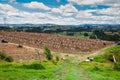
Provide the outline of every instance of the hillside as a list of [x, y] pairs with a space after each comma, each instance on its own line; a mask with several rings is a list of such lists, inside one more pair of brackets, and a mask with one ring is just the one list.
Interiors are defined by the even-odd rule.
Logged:
[[[93, 56], [91, 57], [94, 57], [94, 61], [92, 62], [85, 62], [85, 61], [81, 63], [80, 62], [80, 66], [91, 78], [91, 80], [119, 80], [120, 78], [120, 45], [115, 45], [113, 46], [112, 46], [108, 48], [104, 49], [99, 52], [99, 55]], [[116, 60], [116, 64], [114, 61], [113, 56], [114, 56]]]
[[8, 42], [20, 44], [29, 46], [39, 48], [43, 48], [44, 45], [45, 47], [45, 45], [49, 47], [52, 51], [58, 52], [69, 53], [78, 54], [86, 52], [93, 52], [105, 47], [113, 44], [113, 42], [105, 41], [101, 40], [89, 39], [80, 39], [72, 37], [57, 35], [50, 34], [40, 33], [34, 33], [18, 32], [7, 32], [1, 31], [0, 34], [0, 39], [4, 39], [8, 41]]
[[77, 79], [82, 80], [119, 80], [120, 78], [120, 65], [117, 66], [119, 67], [115, 67], [116, 64], [115, 64], [111, 61], [105, 57], [103, 56], [106, 54], [113, 54], [117, 52], [118, 52], [119, 55], [120, 50], [120, 46], [114, 46], [107, 48], [103, 49], [98, 52], [99, 55], [95, 55], [94, 57], [94, 61], [90, 62], [80, 62], [77, 57], [69, 57], [65, 60], [61, 60], [56, 64], [55, 64], [51, 61], [42, 61], [42, 63], [41, 63], [43, 67], [39, 67], [38, 61], [33, 62], [29, 63], [16, 63], [0, 62], [0, 79], [3, 80], [9, 80], [13, 79], [18, 80], [31, 80], [35, 79], [40, 80], [79, 80]]

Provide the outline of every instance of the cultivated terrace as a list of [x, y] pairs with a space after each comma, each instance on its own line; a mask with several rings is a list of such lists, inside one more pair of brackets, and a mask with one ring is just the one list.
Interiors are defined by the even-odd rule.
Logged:
[[42, 33], [36, 33], [20, 32], [14, 32], [4, 31], [0, 31], [0, 38], [1, 40], [4, 39], [8, 41], [9, 42], [24, 45], [22, 46], [26, 45], [31, 47], [40, 48], [42, 49], [45, 45], [51, 49], [52, 51], [59, 52], [74, 54], [80, 54], [89, 52], [90, 53], [98, 50], [111, 45], [114, 44], [113, 42], [100, 40], [96, 39], [83, 39], [71, 37], [59, 35], [50, 34]]

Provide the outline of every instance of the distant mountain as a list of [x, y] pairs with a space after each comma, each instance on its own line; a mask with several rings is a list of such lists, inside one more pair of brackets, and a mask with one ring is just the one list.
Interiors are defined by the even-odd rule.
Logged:
[[[31, 24], [28, 23], [24, 24], [8, 24], [5, 26], [9, 26], [22, 27], [49, 27], [56, 26], [60, 26], [73, 27], [81, 26], [83, 27], [86, 26], [84, 27], [88, 26], [92, 26], [90, 27], [94, 26], [92, 27], [97, 26], [119, 26], [120, 28], [120, 24], [87, 24], [73, 25], [60, 25], [48, 23], [46, 24]], [[3, 26], [3, 24], [0, 24], [0, 26]]]

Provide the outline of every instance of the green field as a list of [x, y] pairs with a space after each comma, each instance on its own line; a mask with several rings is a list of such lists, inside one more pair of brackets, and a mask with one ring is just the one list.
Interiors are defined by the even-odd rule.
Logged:
[[78, 38], [89, 38], [92, 33], [93, 32], [58, 32], [60, 33], [56, 33], [54, 34], [58, 34], [66, 36], [72, 36]]
[[[104, 50], [99, 53], [101, 55], [94, 56], [94, 59], [96, 59], [92, 62], [81, 62], [75, 57], [69, 57], [65, 60], [58, 61], [56, 65], [53, 60], [49, 61], [42, 61], [41, 65], [40, 63], [39, 65], [39, 61], [35, 61], [30, 63], [24, 62], [25, 63], [10, 62], [0, 61], [0, 80], [120, 80], [120, 65], [118, 65], [119, 61], [118, 54], [120, 54], [120, 46], [113, 46]], [[108, 56], [111, 54], [114, 54], [116, 58], [117, 62], [117, 63], [115, 64], [115, 63], [110, 60]], [[115, 55], [117, 52], [117, 56]], [[116, 65], [117, 65], [117, 67], [115, 66]]]

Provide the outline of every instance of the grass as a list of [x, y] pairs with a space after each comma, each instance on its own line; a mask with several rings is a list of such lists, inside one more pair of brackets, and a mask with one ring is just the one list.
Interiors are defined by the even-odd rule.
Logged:
[[[118, 45], [114, 45], [116, 46], [113, 46], [102, 51], [101, 51], [100, 55], [98, 55], [94, 57], [94, 61], [92, 62], [83, 62], [79, 64], [82, 68], [91, 78], [91, 80], [120, 80], [120, 70], [119, 72], [120, 67], [119, 67], [120, 65], [118, 64], [116, 63], [116, 64], [108, 58], [110, 54], [111, 55], [115, 55], [116, 58], [117, 60], [118, 63], [120, 62], [119, 59], [117, 59], [118, 58], [120, 58], [119, 56], [120, 54], [120, 46]], [[115, 70], [114, 68], [116, 67], [117, 69]]]
[[95, 62], [83, 62], [79, 65], [83, 68], [81, 69], [85, 69], [84, 70], [91, 78], [91, 80], [120, 80], [120, 71], [116, 71], [113, 69], [113, 65], [109, 63], [105, 63]]
[[[12, 63], [4, 62], [0, 62], [1, 63], [0, 66], [0, 80], [52, 80], [50, 79], [54, 80], [54, 79], [56, 80], [54, 73], [56, 69], [56, 67], [52, 62], [46, 61], [48, 62], [42, 62], [42, 69], [41, 66], [37, 66], [39, 65], [35, 63], [37, 62], [26, 64], [28, 63]], [[46, 67], [43, 67], [44, 66]]]
[[113, 55], [114, 55], [117, 61], [120, 62], [120, 45], [115, 45], [113, 46], [108, 48], [104, 50], [99, 53], [100, 55], [95, 56], [94, 58], [96, 62], [113, 62]]
[[[119, 72], [120, 67], [119, 66], [120, 64], [116, 64], [116, 65], [110, 60], [106, 57], [110, 54], [114, 54], [117, 60], [118, 63], [119, 61], [119, 59], [117, 59], [120, 53], [120, 46], [116, 45], [115, 45], [100, 52], [99, 55], [95, 56], [94, 57], [94, 61], [92, 62], [79, 62], [76, 57], [68, 57], [67, 60], [61, 60], [57, 62], [57, 64], [54, 63], [53, 60], [49, 61], [42, 61], [41, 66], [38, 61], [36, 61], [29, 63], [20, 63], [10, 62], [0, 61], [0, 80], [120, 80], [120, 70]], [[116, 71], [115, 69], [116, 66]]]
[[[59, 32], [61, 33], [56, 33], [54, 34], [58, 34], [66, 36], [73, 36], [77, 38], [90, 38], [88, 37], [93, 33], [91, 32]], [[88, 35], [88, 36], [84, 36], [84, 33], [87, 33]]]
[[85, 80], [81, 71], [79, 68], [78, 62], [76, 65], [76, 62], [73, 61], [73, 62], [70, 61], [74, 58], [71, 59], [68, 59], [63, 61], [59, 61], [56, 66], [56, 64], [55, 64], [51, 61], [43, 61], [41, 66], [39, 66], [38, 62], [26, 63], [20, 63], [10, 62], [12, 63], [6, 62], [0, 62], [1, 63], [0, 66], [0, 80], [79, 80], [77, 79], [81, 80]]

